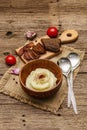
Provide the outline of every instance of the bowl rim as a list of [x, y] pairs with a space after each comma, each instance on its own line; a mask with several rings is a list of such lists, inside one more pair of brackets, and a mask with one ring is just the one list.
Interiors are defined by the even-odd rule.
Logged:
[[[41, 92], [39, 93], [48, 92], [54, 89], [61, 84], [63, 77], [62, 71], [60, 67], [58, 66], [60, 65], [58, 65], [54, 62], [48, 59], [36, 59], [31, 61], [30, 61], [23, 66], [20, 71], [19, 76], [19, 80], [22, 86], [23, 87], [28, 90], [33, 92], [37, 93]], [[30, 89], [27, 87], [26, 86], [22, 81], [21, 78], [21, 73], [25, 66], [32, 62], [36, 61], [34, 62], [39, 61], [46, 61], [50, 62], [54, 64], [60, 69], [61, 77], [57, 84], [55, 85], [54, 86], [54, 87], [47, 89], [42, 90]]]

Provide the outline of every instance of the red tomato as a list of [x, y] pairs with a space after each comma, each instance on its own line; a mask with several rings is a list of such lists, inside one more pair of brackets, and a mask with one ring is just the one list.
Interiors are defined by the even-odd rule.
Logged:
[[48, 36], [52, 38], [53, 38], [57, 37], [58, 33], [58, 29], [55, 27], [50, 27], [49, 29], [48, 27], [47, 34]]
[[8, 55], [5, 60], [6, 64], [11, 66], [15, 64], [16, 64], [16, 58], [12, 55]]

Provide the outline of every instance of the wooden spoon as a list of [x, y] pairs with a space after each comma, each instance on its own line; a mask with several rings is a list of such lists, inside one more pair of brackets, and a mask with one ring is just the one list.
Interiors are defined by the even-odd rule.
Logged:
[[[55, 38], [50, 38], [52, 39], [56, 40], [54, 39], [60, 39], [61, 43], [64, 44], [69, 43], [75, 41], [78, 37], [78, 32], [75, 30], [65, 30], [59, 37]], [[46, 35], [38, 39], [40, 40], [44, 38], [44, 39], [49, 38], [50, 39], [48, 35]]]

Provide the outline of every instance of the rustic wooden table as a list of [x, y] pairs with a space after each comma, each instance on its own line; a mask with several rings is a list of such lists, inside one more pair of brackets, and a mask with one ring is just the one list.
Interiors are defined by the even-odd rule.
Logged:
[[79, 114], [78, 115], [74, 115], [74, 113], [72, 109], [68, 109], [67, 106], [67, 99], [64, 100], [63, 107], [61, 105], [58, 116], [54, 115], [49, 112], [47, 112], [40, 110], [11, 98], [11, 97], [0, 94], [0, 130], [74, 130], [87, 130], [87, 84], [86, 86], [87, 80], [87, 1], [85, 0], [42, 0], [44, 1], [38, 0], [0, 0], [0, 78], [2, 77], [5, 72], [9, 67], [5, 65], [5, 60], [4, 60], [7, 54], [10, 53], [15, 55], [15, 49], [21, 46], [26, 40], [24, 36], [24, 33], [28, 30], [32, 30], [37, 32], [39, 36], [45, 35], [45, 33], [48, 27], [53, 25], [59, 28], [60, 32], [66, 29], [74, 29], [78, 31], [79, 33], [79, 38], [76, 42], [71, 44], [67, 44], [67, 46], [70, 46], [76, 48], [76, 49], [85, 50], [85, 56], [80, 70], [77, 77], [76, 78], [74, 84], [74, 89], [76, 96], [78, 107]]

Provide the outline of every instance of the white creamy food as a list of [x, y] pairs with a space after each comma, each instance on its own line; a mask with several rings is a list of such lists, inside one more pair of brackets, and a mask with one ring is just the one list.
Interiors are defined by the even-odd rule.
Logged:
[[41, 68], [37, 68], [36, 70], [32, 71], [29, 75], [26, 80], [26, 86], [27, 88], [31, 88], [32, 90], [32, 88], [38, 90], [42, 90], [50, 88], [54, 86], [55, 85], [56, 85], [57, 78], [55, 76], [52, 72], [47, 69]]

